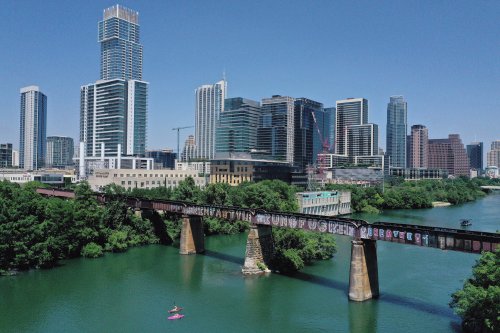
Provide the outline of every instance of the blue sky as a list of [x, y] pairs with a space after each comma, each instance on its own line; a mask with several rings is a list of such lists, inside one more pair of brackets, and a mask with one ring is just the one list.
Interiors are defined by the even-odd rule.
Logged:
[[[194, 91], [197, 86], [217, 82], [225, 69], [228, 82], [228, 97], [243, 97], [257, 100], [277, 94], [309, 98], [333, 107], [336, 100], [350, 97], [363, 97], [369, 99], [369, 121], [380, 125], [380, 146], [385, 149], [386, 106], [391, 95], [403, 95], [407, 98], [409, 126], [417, 123], [427, 125], [431, 138], [442, 138], [451, 133], [459, 133], [466, 144], [475, 140], [484, 141], [487, 151], [492, 140], [500, 139], [500, 20], [500, 0], [448, 1], [338, 1], [334, 0], [274, 1], [228, 1], [178, 1], [123, 1], [118, 3], [140, 12], [141, 39], [144, 49], [144, 80], [150, 82], [148, 136], [148, 148], [176, 148], [176, 134], [172, 127], [194, 125]], [[78, 140], [79, 130], [79, 87], [99, 79], [99, 45], [97, 41], [97, 22], [102, 19], [102, 10], [118, 2], [114, 1], [26, 1], [2, 0], [0, 13], [1, 47], [0, 59], [0, 142], [10, 142], [19, 147], [19, 88], [37, 84], [48, 97], [48, 135], [66, 135]], [[181, 131], [181, 148], [185, 139], [194, 129]]]

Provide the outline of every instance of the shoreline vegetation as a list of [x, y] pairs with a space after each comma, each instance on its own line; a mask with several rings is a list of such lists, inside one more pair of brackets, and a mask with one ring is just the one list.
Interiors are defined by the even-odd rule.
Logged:
[[[76, 200], [43, 197], [35, 192], [36, 188], [45, 185], [38, 183], [29, 183], [22, 186], [6, 181], [0, 182], [0, 275], [5, 275], [33, 268], [48, 268], [56, 266], [61, 259], [78, 257], [97, 258], [108, 252], [123, 252], [129, 247], [153, 244], [177, 245], [180, 236], [181, 224], [178, 216], [151, 213], [138, 216], [118, 199], [121, 194], [157, 199], [183, 200], [199, 204], [237, 206], [287, 212], [298, 212], [298, 206], [295, 195], [300, 189], [280, 181], [264, 181], [257, 183], [245, 183], [235, 187], [220, 183], [208, 185], [202, 189], [197, 187], [192, 178], [188, 178], [175, 188], [134, 189], [129, 191], [113, 184], [103, 188], [107, 194], [117, 194], [117, 200], [105, 206], [99, 205], [86, 181], [73, 187], [76, 194]], [[326, 190], [350, 190], [352, 212], [377, 213], [384, 209], [402, 209], [431, 208], [433, 201], [445, 201], [455, 204], [474, 200], [487, 194], [479, 186], [500, 184], [500, 180], [475, 179], [471, 180], [459, 178], [436, 181], [403, 182], [396, 179], [388, 183], [384, 189], [373, 187], [366, 188], [342, 185], [327, 185]], [[336, 251], [333, 235], [286, 229], [273, 228], [276, 254], [271, 269], [287, 274], [292, 273], [315, 261], [333, 257]], [[233, 234], [246, 231], [250, 225], [244, 221], [229, 222], [215, 218], [205, 218], [205, 232], [207, 236], [217, 234]]]
[[455, 205], [473, 201], [486, 195], [492, 191], [483, 189], [479, 186], [492, 185], [500, 185], [500, 179], [494, 179], [478, 178], [470, 179], [461, 177], [453, 179], [430, 180], [410, 181], [406, 182], [400, 178], [392, 178], [382, 186], [376, 187], [358, 187], [351, 185], [329, 184], [326, 187], [327, 190], [346, 190], [351, 191], [351, 207], [353, 212], [361, 212], [375, 214], [379, 213], [384, 210], [401, 209], [416, 209], [438, 207], [443, 207], [449, 205]]
[[462, 329], [468, 333], [491, 333], [500, 332], [500, 248], [494, 252], [483, 252], [481, 256], [476, 262], [473, 268], [471, 277], [464, 282], [463, 288], [452, 294], [449, 305], [462, 319]]
[[[75, 201], [52, 197], [44, 197], [36, 193], [36, 188], [45, 186], [39, 183], [29, 183], [22, 186], [6, 181], [0, 182], [0, 275], [11, 275], [23, 270], [56, 267], [60, 260], [78, 257], [97, 258], [108, 252], [124, 252], [130, 247], [151, 244], [178, 245], [182, 223], [179, 216], [146, 212], [141, 217], [137, 215], [120, 200], [120, 195], [131, 195], [151, 198], [181, 200], [197, 203], [244, 207], [293, 212], [299, 211], [295, 196], [297, 189], [279, 181], [265, 181], [257, 183], [247, 183], [237, 187], [232, 187], [226, 184], [211, 184], [202, 189], [197, 187], [192, 178], [188, 178], [175, 188], [158, 188], [150, 190], [139, 190], [128, 192], [119, 186], [109, 185], [104, 189], [107, 194], [117, 194], [116, 200], [104, 206], [99, 204], [88, 184], [83, 182], [73, 187], [76, 195]], [[333, 235], [307, 232], [302, 230], [274, 229], [273, 234], [275, 253], [270, 269], [285, 274], [290, 274], [315, 261], [331, 258], [337, 250]], [[215, 218], [204, 218], [204, 235], [233, 234], [248, 230], [249, 223], [241, 221], [230, 222]]]

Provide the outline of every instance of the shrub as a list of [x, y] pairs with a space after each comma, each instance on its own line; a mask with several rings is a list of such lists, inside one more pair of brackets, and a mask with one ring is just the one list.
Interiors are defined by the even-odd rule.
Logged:
[[91, 242], [84, 246], [81, 252], [81, 256], [88, 258], [95, 258], [99, 257], [103, 255], [103, 250], [101, 246], [93, 242]]

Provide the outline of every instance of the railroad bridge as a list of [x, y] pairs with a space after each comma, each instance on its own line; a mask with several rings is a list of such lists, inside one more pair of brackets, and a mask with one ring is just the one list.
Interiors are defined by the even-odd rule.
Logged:
[[[444, 250], [478, 253], [485, 251], [493, 251], [500, 246], [500, 234], [467, 230], [384, 222], [369, 223], [363, 220], [335, 217], [329, 217], [296, 213], [273, 212], [260, 209], [193, 204], [188, 202], [139, 198], [125, 196], [120, 198], [139, 215], [144, 211], [155, 211], [182, 215], [182, 224], [179, 254], [195, 254], [204, 252], [203, 217], [216, 217], [232, 221], [239, 220], [250, 222], [250, 227], [246, 248], [245, 260], [242, 270], [243, 274], [253, 274], [262, 273], [258, 263], [268, 264], [273, 252], [272, 227], [292, 228], [347, 236], [352, 238], [349, 289], [349, 300], [362, 301], [378, 297], [379, 293], [376, 241], [385, 241], [424, 247], [438, 248]], [[74, 198], [74, 192], [54, 189], [36, 189], [39, 194], [67, 198]], [[117, 199], [103, 194], [96, 194], [98, 201], [104, 204]]]

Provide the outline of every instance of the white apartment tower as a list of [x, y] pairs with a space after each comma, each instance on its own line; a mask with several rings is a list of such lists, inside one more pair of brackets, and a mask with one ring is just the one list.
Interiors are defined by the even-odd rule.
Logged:
[[212, 85], [203, 85], [195, 90], [196, 105], [195, 114], [195, 128], [196, 158], [201, 159], [212, 159], [215, 157], [216, 147], [216, 130], [219, 120], [220, 113], [224, 112], [224, 101], [226, 97], [227, 87], [227, 83], [224, 79]]
[[363, 125], [368, 123], [368, 101], [363, 98], [349, 98], [344, 100], [340, 100], [336, 102], [335, 143], [335, 154], [348, 156], [348, 128], [351, 126]]

